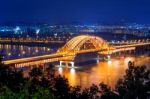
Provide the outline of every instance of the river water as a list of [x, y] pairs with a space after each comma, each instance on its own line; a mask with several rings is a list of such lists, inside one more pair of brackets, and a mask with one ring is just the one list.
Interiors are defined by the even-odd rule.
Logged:
[[[77, 85], [81, 86], [83, 88], [88, 87], [93, 84], [97, 84], [97, 85], [101, 82], [103, 82], [114, 88], [118, 79], [123, 78], [125, 71], [128, 67], [128, 62], [130, 61], [134, 61], [136, 66], [138, 66], [145, 65], [149, 70], [150, 68], [150, 56], [143, 56], [139, 55], [141, 56], [131, 57], [129, 56], [124, 58], [122, 57], [116, 57], [111, 59], [111, 61], [106, 62], [108, 61], [98, 62], [100, 63], [84, 66], [76, 66], [78, 67], [74, 69], [72, 68], [68, 68], [64, 67], [62, 68], [56, 67], [56, 70], [57, 68], [59, 74], [66, 77], [68, 80], [70, 85], [74, 86]], [[4, 60], [7, 60], [20, 58], [33, 56], [37, 56], [46, 54], [50, 54], [56, 51], [56, 49], [47, 47], [37, 47], [32, 46], [14, 45], [0, 45], [1, 54], [3, 54], [4, 58]]]
[[79, 67], [75, 69], [62, 68], [58, 68], [59, 73], [62, 75], [63, 75], [68, 78], [69, 82], [72, 86], [76, 85], [80, 85], [83, 88], [89, 87], [90, 85], [94, 84], [98, 85], [101, 82], [103, 82], [107, 84], [111, 87], [114, 88], [118, 80], [118, 79], [123, 78], [124, 74], [125, 76], [125, 71], [128, 67], [128, 62], [130, 61], [134, 61], [136, 66], [138, 66], [145, 65], [149, 70], [150, 68], [150, 57], [142, 56], [138, 56], [140, 57], [134, 57], [118, 58], [114, 58], [110, 60], [112, 61], [106, 62], [99, 62], [98, 64], [94, 64], [89, 66], [85, 66]]

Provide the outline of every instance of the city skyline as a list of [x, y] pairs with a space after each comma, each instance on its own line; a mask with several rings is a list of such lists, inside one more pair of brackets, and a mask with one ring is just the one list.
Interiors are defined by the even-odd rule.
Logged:
[[106, 0], [60, 0], [62, 1], [54, 0], [21, 0], [23, 1], [17, 0], [12, 0], [14, 1], [6, 0], [2, 0], [0, 4], [1, 4], [0, 9], [1, 14], [0, 18], [0, 22], [1, 24], [6, 23], [18, 23], [22, 22], [29, 23], [40, 23], [61, 24], [75, 24], [73, 23], [82, 24], [90, 24], [107, 23], [111, 24], [123, 22], [127, 22], [132, 23], [134, 22], [142, 24], [150, 24], [150, 18], [149, 20], [150, 15], [149, 13], [150, 5], [149, 7], [150, 1], [148, 0], [112, 0], [114, 1]]

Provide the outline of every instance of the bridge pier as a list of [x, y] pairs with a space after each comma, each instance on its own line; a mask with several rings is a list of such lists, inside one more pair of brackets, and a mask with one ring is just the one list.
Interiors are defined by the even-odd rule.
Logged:
[[63, 67], [62, 66], [63, 61], [60, 61], [59, 67]]
[[70, 62], [71, 64], [71, 68], [74, 68], [74, 62]]
[[111, 59], [111, 57], [108, 53], [107, 58], [107, 60], [110, 61]]
[[103, 60], [110, 61], [111, 59], [111, 55], [109, 54], [101, 54], [100, 52], [99, 57], [102, 57]]
[[99, 63], [100, 59], [99, 54], [97, 57], [96, 63], [97, 61], [97, 65]]
[[74, 62], [72, 61], [60, 61], [60, 63], [59, 67], [62, 67], [63, 65], [64, 62], [65, 64], [65, 66], [68, 67], [74, 68]]

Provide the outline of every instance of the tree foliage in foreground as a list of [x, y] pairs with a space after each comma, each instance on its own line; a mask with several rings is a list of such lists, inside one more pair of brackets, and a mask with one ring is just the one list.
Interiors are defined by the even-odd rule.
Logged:
[[119, 80], [114, 91], [110, 87], [103, 83], [100, 83], [98, 86], [93, 84], [91, 87], [82, 90], [80, 86], [71, 87], [68, 82], [66, 78], [56, 74], [54, 69], [53, 67], [52, 69], [53, 65], [51, 65], [47, 68], [44, 70], [40, 67], [36, 67], [32, 69], [29, 73], [29, 77], [25, 78], [22, 71], [10, 66], [5, 65], [2, 63], [0, 63], [0, 99], [146, 99], [147, 97], [147, 92], [150, 91], [150, 70], [147, 70], [145, 66], [136, 66], [131, 62], [129, 62], [129, 65], [125, 75], [124, 78]]

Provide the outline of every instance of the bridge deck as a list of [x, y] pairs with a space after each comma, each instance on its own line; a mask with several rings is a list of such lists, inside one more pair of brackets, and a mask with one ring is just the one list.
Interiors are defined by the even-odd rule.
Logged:
[[63, 56], [60, 54], [52, 54], [48, 55], [45, 55], [33, 57], [25, 58], [20, 59], [8, 60], [2, 62], [5, 64], [14, 64], [28, 62], [37, 60], [41, 60], [50, 58], [54, 58], [58, 57], [56, 58]]
[[[74, 55], [75, 56], [77, 54], [90, 52], [99, 51], [103, 51], [103, 50], [101, 50], [97, 48], [98, 49], [93, 49], [83, 50], [73, 53], [71, 53], [71, 55], [68, 54], [70, 50], [69, 49], [68, 53], [62, 53], [64, 52], [58, 53], [56, 53], [48, 55], [38, 56], [26, 58], [19, 59], [9, 60], [3, 61], [5, 65], [6, 64], [15, 64], [16, 67], [17, 66], [18, 66], [22, 67], [20, 66], [33, 65], [43, 63], [49, 62], [58, 61], [62, 59], [72, 59], [70, 58]], [[134, 47], [146, 45], [150, 45], [150, 42], [144, 42], [146, 43], [142, 42], [141, 43], [139, 42], [137, 43], [136, 44], [134, 43], [135, 44], [130, 43], [125, 45], [115, 46], [110, 46], [105, 50], [104, 48], [104, 51], [104, 52], [109, 53], [108, 50], [109, 48], [109, 52], [110, 50], [113, 54], [113, 52], [122, 51], [129, 50], [133, 50], [136, 48]], [[93, 39], [95, 40], [94, 37]], [[110, 48], [112, 47], [113, 49]], [[20, 65], [16, 65], [17, 64], [18, 64]]]

